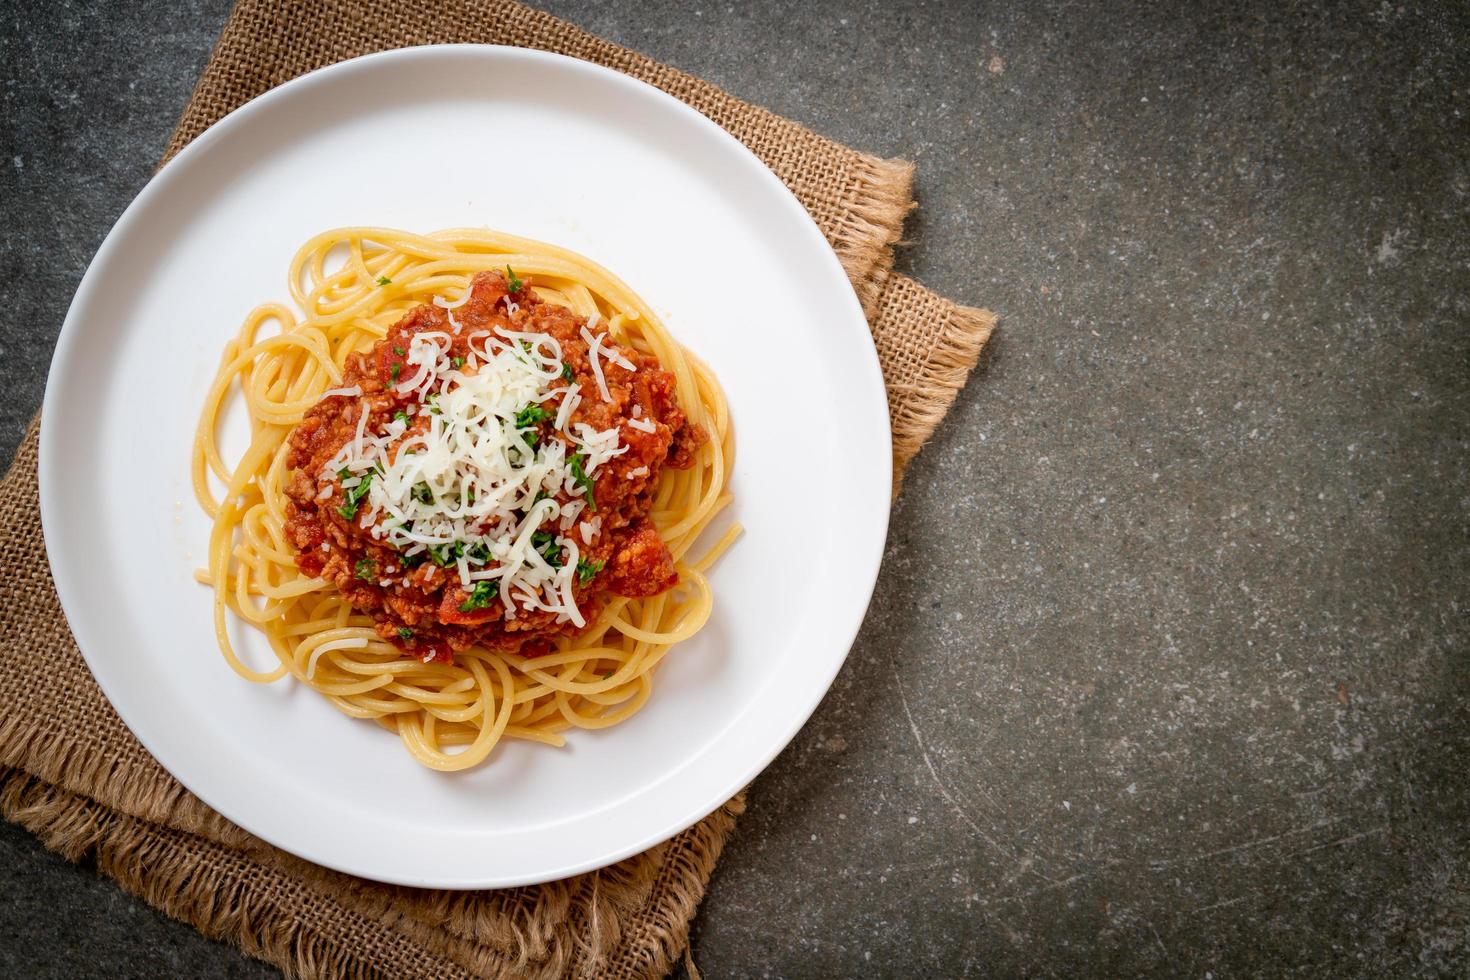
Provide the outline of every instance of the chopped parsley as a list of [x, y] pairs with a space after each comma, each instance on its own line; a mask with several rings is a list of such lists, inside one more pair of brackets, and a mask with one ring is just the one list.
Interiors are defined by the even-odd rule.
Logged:
[[410, 628], [406, 627], [398, 627], [397, 632], [400, 639], [407, 640], [412, 639], [414, 635], [414, 631]]
[[352, 488], [344, 491], [344, 503], [338, 509], [339, 515], [346, 520], [350, 521], [355, 519], [362, 499], [366, 494], [374, 476], [374, 472], [370, 471], [362, 475], [360, 482]]
[[457, 369], [463, 367], [466, 359], [462, 356], [456, 356], [451, 359], [452, 366]]
[[599, 573], [604, 568], [604, 562], [600, 561], [590, 561], [586, 559], [579, 559], [577, 566], [577, 575], [580, 584], [585, 585]]
[[391, 284], [392, 280], [386, 276], [379, 276], [375, 283], [380, 287]]
[[556, 542], [556, 535], [551, 532], [543, 531], [535, 531], [532, 536], [531, 542], [533, 547], [547, 562], [553, 568], [560, 568], [563, 564], [562, 547]]
[[411, 488], [411, 495], [413, 499], [425, 504], [432, 504], [434, 500], [433, 492], [427, 481], [420, 481]]
[[511, 294], [515, 294], [520, 292], [524, 284], [522, 280], [515, 274], [508, 264], [506, 268], [508, 283], [508, 289]]
[[397, 383], [402, 367], [402, 363], [395, 363], [391, 366], [390, 373], [390, 381], [393, 385]]
[[486, 608], [497, 597], [499, 590], [499, 583], [495, 581], [481, 581], [476, 584], [466, 600], [459, 605], [459, 610], [464, 613]]
[[371, 582], [375, 577], [375, 573], [376, 563], [371, 559], [365, 558], [357, 561], [355, 565], [355, 578], [359, 580], [367, 581]]
[[530, 446], [534, 447], [538, 445], [539, 439], [539, 433], [534, 431], [534, 427], [544, 420], [552, 418], [554, 414], [537, 404], [528, 404], [519, 410], [516, 416], [516, 426], [518, 430], [532, 430], [523, 433], [523, 437]]
[[448, 567], [457, 563], [458, 558], [465, 554], [465, 545], [463, 541], [456, 541], [452, 543], [432, 546], [428, 549], [430, 559], [440, 567]]
[[577, 485], [582, 488], [590, 511], [595, 512], [597, 508], [594, 495], [595, 480], [587, 475], [583, 465], [586, 458], [585, 454], [575, 453], [568, 460], [568, 467]]
[[419, 552], [411, 555], [401, 554], [398, 557], [399, 564], [406, 570], [416, 568], [424, 562], [425, 556], [423, 552]]
[[486, 564], [490, 559], [491, 555], [489, 547], [483, 542], [476, 542], [467, 549], [466, 554], [467, 559], [476, 564]]
[[411, 418], [404, 410], [396, 410], [393, 416], [393, 420], [403, 422], [406, 426], [411, 424]]
[[529, 404], [517, 411], [516, 420], [516, 428], [521, 429], [530, 428], [545, 420], [553, 417], [553, 413], [537, 404]]
[[405, 351], [401, 346], [395, 345], [392, 349], [394, 354], [401, 357], [405, 355]]
[[561, 372], [561, 377], [568, 382], [574, 381], [575, 377], [574, 373], [569, 363], [563, 361]]

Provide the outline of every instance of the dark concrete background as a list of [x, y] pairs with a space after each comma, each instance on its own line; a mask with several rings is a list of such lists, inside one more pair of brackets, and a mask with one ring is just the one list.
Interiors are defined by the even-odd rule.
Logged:
[[[1470, 716], [1466, 605], [1470, 566], [1470, 7], [1439, 3], [1304, 4], [1251, 0], [1176, 8], [1098, 3], [567, 3], [553, 11], [862, 149], [917, 160], [919, 208], [898, 266], [949, 296], [998, 309], [1003, 323], [987, 361], [909, 473], [868, 624], [836, 686], [807, 728], [758, 782], [696, 925], [695, 958], [710, 975], [1464, 975], [1470, 971]], [[223, 0], [187, 5], [0, 4], [0, 303], [0, 454], [8, 458], [41, 398], [52, 343], [74, 287], [106, 230], [149, 175], [227, 11]], [[25, 976], [267, 976], [273, 972], [170, 921], [5, 824], [0, 830], [0, 973]]]

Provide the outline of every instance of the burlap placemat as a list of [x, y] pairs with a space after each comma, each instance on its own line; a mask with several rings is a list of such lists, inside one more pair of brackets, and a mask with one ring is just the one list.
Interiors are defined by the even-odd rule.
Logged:
[[[606, 869], [547, 885], [489, 892], [436, 892], [380, 885], [321, 869], [260, 842], [211, 811], [170, 777], [130, 734], [97, 688], [67, 629], [44, 556], [36, 485], [37, 426], [33, 424], [0, 488], [0, 800], [0, 811], [73, 861], [91, 856], [101, 871], [158, 908], [283, 969], [287, 974], [316, 977], [661, 977], [687, 946], [688, 926], [744, 800], [737, 798], [668, 842]], [[989, 312], [959, 306], [890, 271], [892, 249], [909, 206], [910, 164], [861, 155], [699, 81], [539, 12], [508, 2], [398, 4], [383, 2], [268, 3], [244, 0], [234, 11], [169, 146], [169, 157], [222, 115], [260, 93], [311, 69], [369, 52], [422, 43], [465, 42], [512, 44], [560, 52], [608, 66], [650, 82], [694, 106], [746, 143], [783, 179], [813, 215], [840, 257], [867, 311], [888, 388], [897, 474], [944, 416], [994, 325]]]

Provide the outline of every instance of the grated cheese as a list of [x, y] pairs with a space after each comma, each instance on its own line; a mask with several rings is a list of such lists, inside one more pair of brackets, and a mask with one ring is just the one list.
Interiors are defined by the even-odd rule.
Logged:
[[602, 334], [592, 334], [585, 325], [580, 331], [582, 337], [588, 345], [588, 359], [603, 402], [612, 400], [608, 389], [599, 357]]
[[615, 346], [609, 344], [602, 352], [614, 363], [626, 370], [631, 372], [636, 370], [635, 365], [620, 353]]
[[[545, 333], [496, 328], [504, 343], [487, 333], [478, 369], [466, 371], [452, 367], [450, 334], [437, 330], [413, 336], [403, 361], [414, 371], [395, 386], [396, 392], [432, 402], [437, 414], [424, 407], [407, 413], [427, 429], [412, 432], [400, 418], [383, 424], [376, 433], [366, 429], [366, 412], [360, 404], [355, 434], [323, 468], [319, 480], [330, 484], [344, 468], [343, 488], [366, 486], [360, 520], [372, 536], [409, 557], [436, 549], [439, 561], [467, 592], [481, 581], [496, 581], [507, 619], [526, 609], [554, 612], [557, 621], [586, 625], [573, 596], [580, 545], [590, 544], [601, 518], [581, 524], [575, 537], [568, 537], [586, 508], [584, 488], [573, 474], [571, 455], [583, 454], [582, 470], [589, 475], [626, 450], [616, 426], [603, 431], [572, 419], [581, 401], [581, 387], [562, 383], [563, 352], [555, 338]], [[519, 412], [561, 397], [553, 425], [563, 438], [543, 437], [534, 448], [515, 423]], [[562, 564], [554, 567], [531, 541], [542, 530], [552, 533]], [[458, 303], [434, 302], [447, 310], [462, 304]]]
[[573, 383], [566, 389], [557, 415], [555, 424], [558, 429], [564, 430], [581, 400], [579, 384]]
[[472, 289], [467, 285], [460, 297], [457, 301], [451, 302], [442, 297], [436, 296], [432, 299], [433, 304], [443, 309], [448, 310], [458, 309], [466, 303], [470, 297]]
[[322, 393], [321, 398], [337, 396], [352, 397], [360, 397], [363, 393], [361, 387], [357, 385], [352, 386], [329, 389]]

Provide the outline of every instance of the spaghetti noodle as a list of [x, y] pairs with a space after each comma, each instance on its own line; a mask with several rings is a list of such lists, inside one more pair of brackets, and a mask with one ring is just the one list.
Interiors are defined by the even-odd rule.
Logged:
[[[212, 587], [218, 644], [229, 666], [246, 679], [267, 684], [290, 673], [351, 717], [371, 719], [396, 732], [413, 758], [436, 770], [459, 770], [480, 764], [503, 737], [560, 745], [568, 728], [608, 728], [640, 710], [652, 691], [652, 672], [671, 646], [701, 629], [713, 608], [706, 570], [739, 532], [734, 526], [697, 558], [690, 549], [731, 497], [725, 488], [734, 455], [726, 401], [713, 374], [670, 336], [644, 302], [609, 272], [568, 250], [491, 231], [455, 229], [422, 236], [378, 227], [326, 231], [301, 246], [289, 268], [290, 293], [302, 316], [275, 302], [255, 308], [225, 349], [204, 405], [192, 451], [195, 496], [213, 521], [203, 582]], [[621, 513], [651, 526], [657, 535], [628, 533], [610, 564], [654, 540], [670, 562], [678, 584], [620, 585], [617, 569], [592, 560]], [[672, 382], [667, 416], [613, 417], [605, 430], [573, 420], [577, 405], [631, 404], [631, 372], [646, 364]], [[670, 418], [701, 434], [672, 466], [614, 467], [611, 461], [657, 431], [672, 460]], [[358, 559], [358, 584], [318, 573], [324, 561], [299, 546], [309, 539], [330, 553], [345, 531], [362, 534], [378, 559]], [[300, 470], [312, 429], [335, 412], [356, 426], [320, 474]], [[227, 612], [263, 632], [280, 663], [259, 671], [240, 660], [230, 636]], [[216, 440], [221, 415], [234, 398], [242, 401], [250, 420], [250, 444], [231, 466]], [[430, 588], [443, 591], [443, 618], [393, 602], [392, 589]], [[517, 330], [530, 310], [571, 328], [583, 339]], [[494, 327], [458, 335], [474, 303], [500, 303]], [[349, 385], [378, 354], [395, 357], [390, 380]], [[392, 400], [393, 421], [367, 427], [373, 397]], [[597, 464], [631, 484], [593, 495]], [[470, 543], [451, 538], [468, 526], [505, 532]], [[493, 445], [456, 472], [452, 447], [471, 453]], [[318, 496], [327, 537], [313, 527]], [[519, 414], [496, 407], [524, 401]], [[210, 476], [225, 486], [216, 499]], [[417, 317], [421, 333], [403, 332]]]

